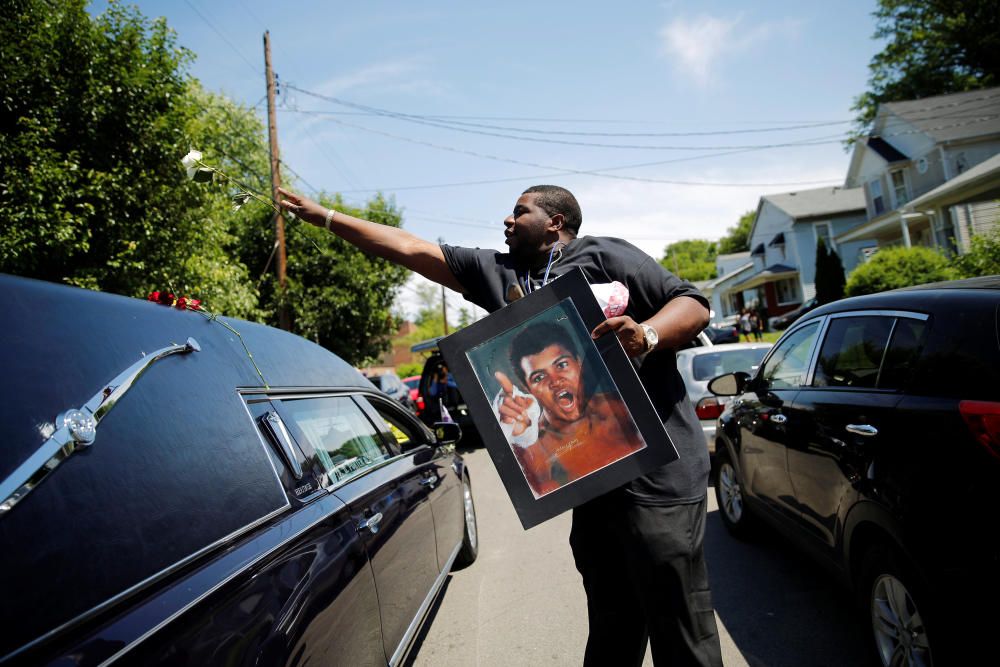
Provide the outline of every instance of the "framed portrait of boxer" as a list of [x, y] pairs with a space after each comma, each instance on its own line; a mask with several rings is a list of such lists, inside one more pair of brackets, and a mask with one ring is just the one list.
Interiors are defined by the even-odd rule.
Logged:
[[525, 529], [614, 489], [678, 456], [629, 359], [613, 334], [594, 341], [589, 334], [605, 317], [581, 270], [575, 270], [439, 342], [439, 346], [467, 403], [468, 408]]

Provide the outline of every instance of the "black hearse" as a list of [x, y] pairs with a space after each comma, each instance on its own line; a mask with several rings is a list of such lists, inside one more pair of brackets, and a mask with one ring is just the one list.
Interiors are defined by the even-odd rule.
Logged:
[[453, 423], [430, 430], [335, 355], [295, 335], [248, 322], [220, 317], [232, 330], [202, 314], [145, 301], [0, 275], [3, 303], [0, 356], [7, 379], [2, 386], [3, 423], [0, 450], [0, 655], [1, 664], [101, 664], [114, 661], [145, 665], [400, 664], [451, 567], [474, 560], [478, 544], [469, 476], [453, 445], [460, 433]]

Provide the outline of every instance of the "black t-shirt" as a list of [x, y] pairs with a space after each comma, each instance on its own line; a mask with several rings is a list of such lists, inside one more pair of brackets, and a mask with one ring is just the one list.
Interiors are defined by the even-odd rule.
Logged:
[[[613, 495], [622, 494], [630, 501], [645, 505], [670, 505], [696, 502], [705, 497], [710, 463], [703, 430], [689, 400], [672, 350], [661, 349], [646, 355], [637, 372], [679, 454], [679, 459], [631, 482]], [[695, 298], [708, 308], [708, 302], [693, 286], [670, 273], [651, 257], [624, 240], [606, 237], [580, 237], [570, 242], [550, 267], [549, 280], [574, 268], [581, 268], [591, 285], [619, 281], [629, 289], [629, 300], [625, 314], [641, 323], [661, 309], [671, 299], [682, 296]], [[509, 254], [493, 250], [475, 249], [441, 245], [447, 264], [465, 291], [465, 299], [492, 313], [525, 293], [541, 286], [545, 268], [528, 274], [516, 268]]]

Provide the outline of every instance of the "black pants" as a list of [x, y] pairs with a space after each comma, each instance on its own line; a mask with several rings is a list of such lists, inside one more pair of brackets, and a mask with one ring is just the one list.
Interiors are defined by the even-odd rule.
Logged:
[[722, 667], [721, 652], [703, 553], [706, 500], [694, 504], [658, 507], [603, 502], [599, 499], [575, 509], [570, 541], [577, 567], [582, 576], [588, 602], [589, 634], [584, 664], [592, 667], [642, 665], [648, 638], [655, 665]]

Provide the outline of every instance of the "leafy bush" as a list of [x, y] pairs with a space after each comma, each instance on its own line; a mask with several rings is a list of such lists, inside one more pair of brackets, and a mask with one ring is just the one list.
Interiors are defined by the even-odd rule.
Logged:
[[915, 285], [952, 279], [956, 277], [955, 271], [950, 267], [947, 259], [939, 253], [929, 248], [921, 247], [901, 248], [903, 247], [880, 249], [869, 261], [856, 268], [848, 278], [845, 288], [845, 295], [850, 296], [868, 294]]
[[396, 373], [402, 378], [404, 378], [421, 374], [423, 367], [423, 361], [419, 362], [408, 362], [399, 364], [396, 368]]
[[1000, 275], [1000, 227], [987, 234], [973, 236], [971, 240], [971, 248], [966, 254], [957, 256], [952, 263], [958, 278], [967, 278], [991, 275]]

